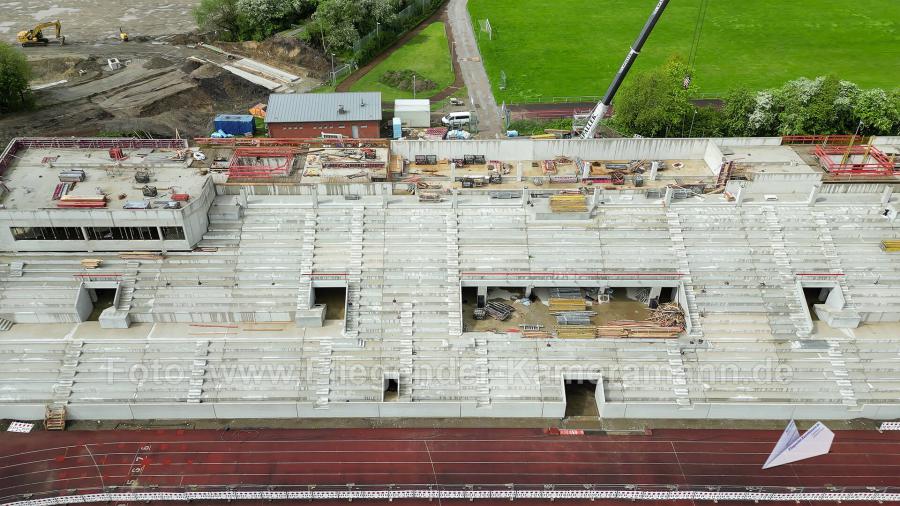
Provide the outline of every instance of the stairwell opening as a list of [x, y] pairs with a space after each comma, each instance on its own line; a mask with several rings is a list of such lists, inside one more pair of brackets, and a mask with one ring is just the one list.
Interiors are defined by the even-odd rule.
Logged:
[[806, 302], [807, 310], [810, 316], [813, 321], [819, 321], [820, 319], [813, 306], [820, 304], [825, 304], [831, 294], [834, 287], [813, 287], [803, 286], [803, 292], [804, 298]]
[[565, 406], [565, 417], [599, 417], [599, 410], [597, 402], [597, 389], [598, 381], [585, 379], [565, 379], [564, 382], [566, 405]]
[[117, 288], [89, 288], [88, 293], [93, 306], [91, 311], [86, 321], [99, 321], [100, 315], [104, 310], [114, 305], [116, 297]]
[[396, 374], [385, 374], [383, 381], [383, 393], [382, 402], [391, 402], [399, 400], [399, 376]]
[[319, 305], [325, 305], [325, 320], [344, 320], [346, 312], [347, 296], [347, 291], [346, 287], [315, 287], [313, 290], [313, 303]]

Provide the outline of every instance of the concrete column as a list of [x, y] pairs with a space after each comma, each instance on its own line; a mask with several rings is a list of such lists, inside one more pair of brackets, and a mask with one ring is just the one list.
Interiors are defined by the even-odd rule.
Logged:
[[522, 197], [521, 199], [522, 203], [522, 207], [524, 208], [528, 206], [530, 199], [530, 193], [527, 187], [527, 185], [522, 191]]
[[239, 194], [239, 198], [238, 200], [241, 206], [245, 208], [248, 206], [248, 196], [246, 187], [242, 186], [240, 188]]
[[452, 185], [455, 181], [456, 175], [456, 165], [453, 161], [450, 164], [450, 181]]
[[487, 297], [487, 286], [478, 286], [477, 289], [477, 297], [482, 298], [486, 301]]
[[816, 202], [819, 192], [821, 188], [821, 183], [815, 183], [812, 188], [809, 195], [807, 204], [810, 206], [814, 206]]
[[311, 195], [313, 208], [318, 208], [318, 185], [312, 185], [311, 188]]
[[522, 162], [518, 162], [517, 167], [517, 173], [516, 177], [517, 182], [522, 182], [523, 180], [523, 166]]
[[888, 185], [883, 192], [882, 195], [881, 201], [882, 205], [887, 205], [890, 201], [892, 197], [892, 186]]
[[673, 188], [669, 187], [666, 187], [666, 189], [664, 199], [664, 206], [668, 208], [671, 204], [673, 197], [674, 192]]
[[535, 287], [530, 285], [525, 287], [525, 291], [524, 296], [526, 298], [530, 298], [532, 294], [534, 288]]
[[167, 253], [167, 249], [165, 245], [165, 239], [163, 235], [162, 227], [157, 226], [157, 230], [159, 238], [160, 250], [163, 254]]
[[662, 287], [660, 286], [654, 286], [650, 288], [649, 299], [653, 299], [658, 298], [661, 294]]
[[735, 197], [735, 206], [742, 206], [743, 201], [746, 195], [745, 191], [747, 187], [742, 183], [739, 187], [737, 193]]
[[451, 189], [451, 202], [453, 210], [458, 208], [458, 201], [459, 191], [456, 189]]
[[649, 176], [649, 180], [651, 181], [655, 181], [657, 176], [658, 171], [660, 164], [658, 161], [653, 161], [651, 164], [651, 168]]

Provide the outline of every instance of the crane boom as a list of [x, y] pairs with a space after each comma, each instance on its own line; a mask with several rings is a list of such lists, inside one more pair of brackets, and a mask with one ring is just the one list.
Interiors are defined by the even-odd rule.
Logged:
[[632, 46], [605, 94], [592, 111], [581, 133], [581, 139], [589, 139], [594, 137], [601, 120], [609, 108], [615, 95], [631, 68], [646, 41], [668, 5], [669, 0], [659, 0]]

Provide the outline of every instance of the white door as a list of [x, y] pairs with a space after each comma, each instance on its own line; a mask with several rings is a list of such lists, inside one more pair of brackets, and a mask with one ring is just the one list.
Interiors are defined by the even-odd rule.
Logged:
[[353, 125], [352, 128], [352, 137], [355, 138], [359, 138], [359, 128], [357, 125]]

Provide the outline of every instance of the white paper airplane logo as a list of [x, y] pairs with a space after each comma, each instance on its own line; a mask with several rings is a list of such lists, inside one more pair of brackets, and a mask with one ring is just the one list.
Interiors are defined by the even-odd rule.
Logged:
[[791, 420], [762, 468], [766, 469], [822, 455], [829, 453], [834, 437], [834, 433], [819, 421], [801, 436], [795, 422]]

